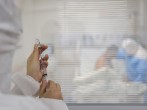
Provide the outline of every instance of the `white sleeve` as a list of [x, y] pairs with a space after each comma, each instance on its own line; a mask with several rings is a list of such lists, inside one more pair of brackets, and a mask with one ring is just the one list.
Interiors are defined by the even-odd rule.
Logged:
[[45, 106], [50, 108], [50, 110], [68, 110], [68, 108], [64, 101], [55, 99], [43, 98], [40, 99], [41, 101]]
[[[31, 77], [27, 75], [19, 74], [17, 74], [13, 76], [12, 79], [12, 80], [15, 85], [12, 91], [13, 93], [14, 94], [30, 96], [34, 95], [39, 89], [40, 85], [40, 84]], [[50, 109], [48, 110], [68, 110], [68, 109], [64, 101], [55, 99], [44, 98], [40, 98], [42, 99], [39, 99], [42, 103], [43, 104], [48, 108]]]
[[16, 74], [12, 76], [12, 80], [14, 84], [14, 86], [12, 90], [11, 89], [12, 94], [21, 95], [30, 96], [34, 96], [32, 95], [36, 94], [40, 87], [40, 86], [39, 82], [36, 81], [31, 77], [27, 75], [21, 74]]
[[24, 96], [10, 95], [5, 95], [0, 93], [0, 99], [4, 99], [2, 100], [0, 100], [0, 110], [51, 110], [49, 106], [48, 107], [44, 104], [38, 99], [33, 98]]

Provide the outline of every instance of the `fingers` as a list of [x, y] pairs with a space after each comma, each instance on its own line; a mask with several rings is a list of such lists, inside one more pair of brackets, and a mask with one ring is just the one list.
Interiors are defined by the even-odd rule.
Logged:
[[[33, 53], [32, 53], [34, 57], [34, 58], [39, 59], [39, 58], [43, 51], [47, 49], [49, 47], [46, 45], [40, 44], [40, 46], [39, 48], [37, 44], [35, 44], [34, 47]], [[45, 60], [46, 59], [49, 57], [45, 56]]]
[[42, 52], [46, 50], [48, 47], [47, 45], [41, 44], [40, 45], [40, 49], [39, 47], [40, 51], [40, 54], [42, 54]]
[[[40, 60], [42, 66], [43, 66], [47, 67], [48, 65], [48, 61], [44, 61]], [[42, 68], [41, 67], [41, 69], [42, 69]]]
[[51, 89], [54, 88], [60, 91], [61, 91], [61, 87], [60, 84], [53, 82], [55, 81], [49, 80], [51, 81], [48, 81], [47, 89]]
[[56, 83], [56, 86], [59, 91], [61, 91], [61, 87], [60, 84]]
[[34, 49], [32, 53], [33, 57], [37, 58], [38, 60], [39, 58], [39, 49], [37, 44], [35, 44], [34, 47]]
[[49, 80], [46, 88], [46, 92], [48, 92], [50, 89], [50, 82]]
[[48, 81], [47, 89], [52, 89], [57, 88], [56, 83], [54, 81], [50, 80], [51, 81]]
[[63, 100], [63, 97], [61, 92], [61, 88], [60, 84], [56, 83], [57, 90], [59, 94], [58, 93], [59, 97], [57, 99]]
[[56, 86], [55, 82], [51, 80], [49, 82], [48, 80], [47, 90], [51, 88], [55, 88]]
[[46, 68], [48, 66], [48, 62], [49, 56], [47, 54], [41, 59], [40, 60], [41, 65], [44, 65]]
[[45, 93], [46, 92], [47, 82], [46, 80], [42, 80], [42, 85], [41, 83], [39, 94], [41, 95]]
[[54, 82], [55, 81], [51, 81], [51, 79], [48, 83], [47, 87], [46, 88], [45, 97], [52, 98], [52, 99], [56, 99], [63, 100], [63, 97], [61, 92], [61, 88], [59, 84]]
[[47, 61], [49, 58], [48, 54], [47, 54], [41, 59]]
[[50, 88], [57, 88], [56, 83], [55, 82], [51, 80], [50, 83]]

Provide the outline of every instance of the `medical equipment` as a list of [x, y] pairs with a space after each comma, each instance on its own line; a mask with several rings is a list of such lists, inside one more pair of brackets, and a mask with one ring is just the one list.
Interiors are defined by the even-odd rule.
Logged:
[[[47, 65], [43, 64], [43, 58], [41, 54], [40, 59], [40, 63], [41, 73], [43, 74], [43, 78], [46, 79], [47, 77], [47, 73], [46, 66]], [[39, 51], [39, 55], [41, 52], [41, 48], [42, 50], [41, 44], [39, 40], [40, 39], [36, 39], [36, 44], [38, 45]]]

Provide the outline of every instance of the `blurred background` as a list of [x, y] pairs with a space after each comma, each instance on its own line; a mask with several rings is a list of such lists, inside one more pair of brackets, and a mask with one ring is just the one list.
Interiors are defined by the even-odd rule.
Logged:
[[[32, 50], [35, 43], [35, 39], [38, 38], [40, 42], [49, 45], [49, 49], [44, 52], [50, 56], [48, 69], [48, 79], [54, 80], [61, 84], [65, 102], [70, 103], [145, 103], [146, 101], [147, 85], [146, 87], [147, 72], [145, 68], [147, 67], [147, 45], [146, 41], [147, 31], [147, 0], [17, 0], [16, 2], [21, 11], [22, 17], [23, 34], [18, 45], [18, 48], [15, 54], [13, 65], [13, 73], [19, 73], [26, 74], [26, 61]], [[143, 74], [142, 77], [138, 75]], [[121, 53], [123, 49], [124, 53]], [[129, 76], [133, 74], [135, 76]]]

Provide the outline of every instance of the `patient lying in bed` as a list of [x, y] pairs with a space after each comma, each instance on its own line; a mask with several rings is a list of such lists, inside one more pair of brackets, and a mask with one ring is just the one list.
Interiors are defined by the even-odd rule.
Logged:
[[116, 55], [118, 51], [118, 47], [114, 45], [111, 45], [111, 46], [107, 48], [105, 52], [99, 57], [96, 63], [96, 67], [94, 68], [99, 69], [103, 67], [108, 67], [112, 68], [112, 64], [111, 63], [112, 59], [116, 58]]
[[76, 83], [77, 87], [73, 92], [72, 95], [76, 102], [77, 101], [79, 103], [143, 103], [143, 95], [146, 90], [147, 92], [147, 86], [141, 83], [133, 82], [125, 82], [121, 79], [123, 79], [123, 75], [118, 73], [118, 71], [114, 68], [107, 67], [103, 67], [101, 68], [96, 70], [88, 73], [87, 75], [75, 78], [74, 81]]

